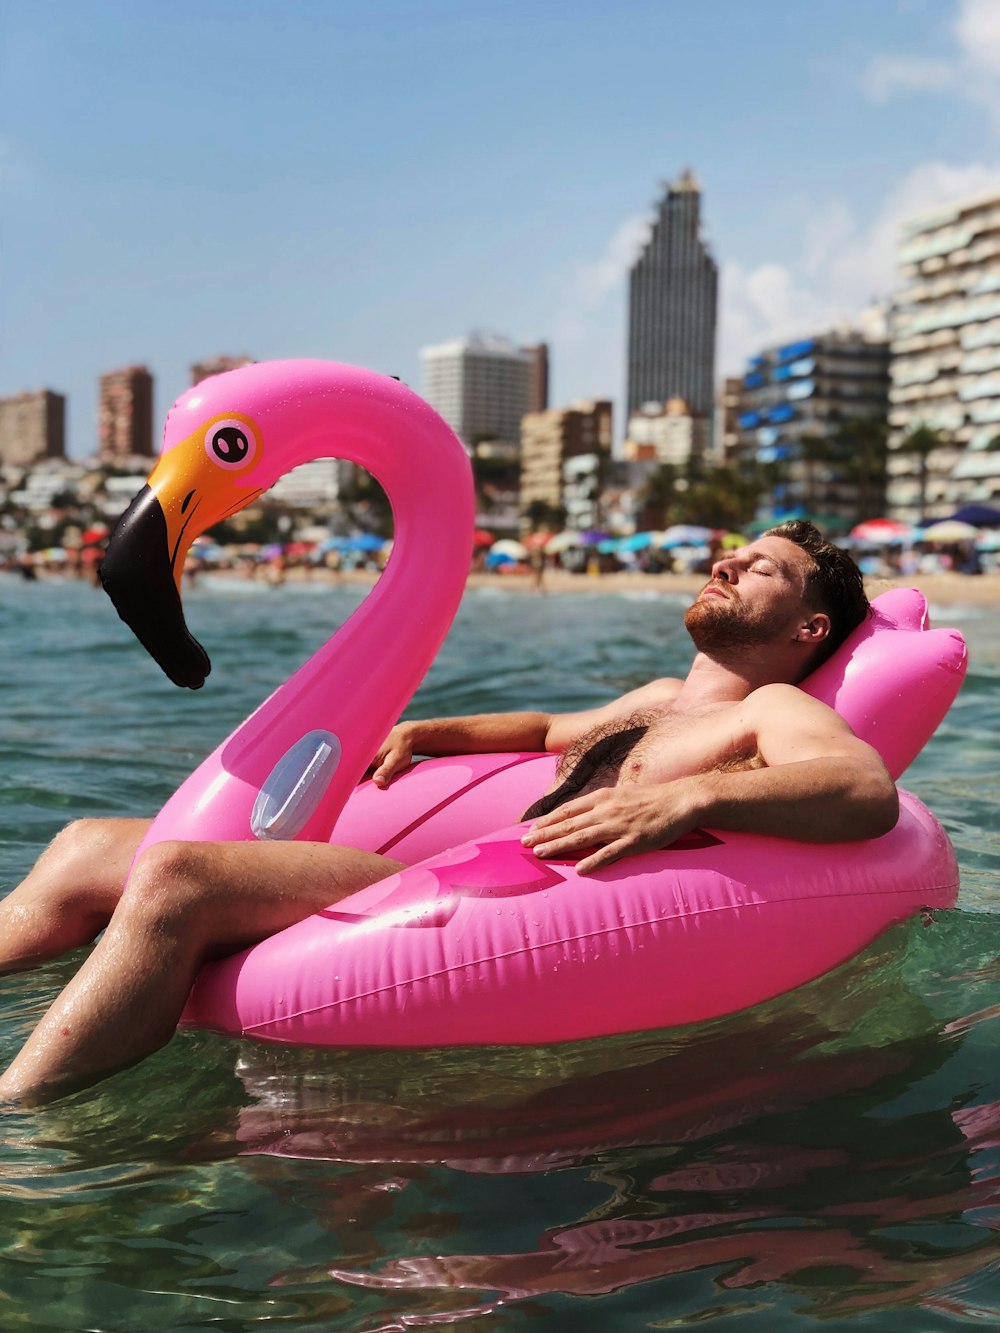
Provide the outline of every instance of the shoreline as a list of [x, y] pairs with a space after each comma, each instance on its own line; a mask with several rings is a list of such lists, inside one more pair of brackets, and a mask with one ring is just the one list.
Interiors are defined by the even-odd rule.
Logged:
[[[530, 572], [505, 574], [471, 571], [467, 579], [466, 590], [501, 590], [522, 595], [550, 595], [631, 592], [646, 592], [692, 598], [707, 582], [707, 575], [676, 573], [644, 574], [626, 571], [596, 574], [577, 574], [557, 569], [546, 569], [540, 589]], [[928, 603], [939, 606], [1000, 607], [1000, 574], [966, 575], [950, 572], [892, 578], [865, 578], [865, 586], [870, 599], [894, 587], [915, 587], [924, 593]], [[288, 582], [322, 582], [330, 585], [373, 584], [379, 576], [375, 571], [362, 570], [333, 572], [325, 569], [292, 566], [284, 574]], [[210, 577], [238, 578], [243, 576], [235, 571], [205, 570]]]

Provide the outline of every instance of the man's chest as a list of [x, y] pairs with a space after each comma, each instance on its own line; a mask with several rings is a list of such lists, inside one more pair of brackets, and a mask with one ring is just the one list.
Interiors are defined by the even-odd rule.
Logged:
[[692, 714], [670, 708], [652, 721], [644, 735], [622, 762], [618, 782], [663, 783], [679, 777], [714, 770], [736, 770], [762, 766], [754, 734], [746, 725], [744, 708], [737, 704], [724, 704]]

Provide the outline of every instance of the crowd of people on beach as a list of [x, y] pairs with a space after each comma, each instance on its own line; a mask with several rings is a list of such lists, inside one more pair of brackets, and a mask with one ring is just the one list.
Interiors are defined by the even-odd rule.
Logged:
[[[584, 575], [644, 574], [707, 574], [726, 549], [748, 540], [738, 534], [720, 534], [708, 542], [672, 547], [648, 546], [639, 550], [611, 549], [612, 543], [570, 546], [552, 552], [537, 544], [525, 549], [523, 557], [491, 561], [489, 548], [482, 546], [473, 549], [469, 572], [501, 578], [530, 578], [536, 586], [543, 586], [547, 572]], [[348, 551], [301, 542], [226, 546], [194, 544], [185, 561], [185, 581], [194, 584], [203, 573], [224, 573], [281, 587], [290, 574], [300, 580], [322, 575], [334, 582], [340, 576], [376, 576], [384, 569], [393, 545], [388, 539], [382, 545]], [[976, 541], [875, 544], [844, 538], [840, 544], [849, 550], [866, 576], [881, 579], [902, 579], [946, 573], [974, 576], [1000, 574], [1000, 550], [982, 549]], [[82, 579], [97, 585], [104, 542], [80, 548], [0, 553], [0, 572], [30, 581], [41, 578]]]

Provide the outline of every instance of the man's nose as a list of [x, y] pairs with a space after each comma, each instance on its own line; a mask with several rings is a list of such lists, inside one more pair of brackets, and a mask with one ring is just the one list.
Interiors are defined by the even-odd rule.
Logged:
[[736, 581], [736, 575], [735, 568], [729, 561], [718, 561], [712, 568], [712, 578], [723, 582], [732, 583]]

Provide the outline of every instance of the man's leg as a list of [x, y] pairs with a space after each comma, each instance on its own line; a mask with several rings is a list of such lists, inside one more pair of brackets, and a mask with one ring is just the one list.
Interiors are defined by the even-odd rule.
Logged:
[[57, 1096], [144, 1057], [170, 1040], [199, 967], [207, 960], [239, 951], [403, 867], [401, 863], [370, 853], [314, 843], [165, 843], [150, 847], [142, 855], [99, 943], [44, 1017], [0, 1081], [0, 1100], [34, 1103]]
[[23, 881], [0, 902], [0, 972], [20, 970], [41, 963], [92, 941], [107, 924], [116, 907], [139, 843], [149, 827], [149, 821], [136, 819], [79, 820], [62, 829]]

